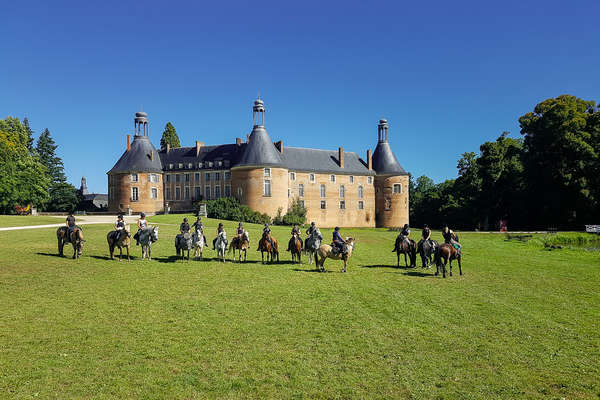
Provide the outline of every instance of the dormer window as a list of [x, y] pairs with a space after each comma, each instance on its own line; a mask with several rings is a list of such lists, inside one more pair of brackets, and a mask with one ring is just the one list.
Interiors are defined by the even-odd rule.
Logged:
[[336, 176], [332, 174], [331, 176], [330, 174], [330, 181], [333, 183], [335, 183], [336, 179]]
[[222, 161], [218, 161], [217, 163], [218, 167], [220, 167], [224, 164], [223, 163]]
[[372, 176], [369, 176], [368, 179], [368, 183], [371, 184], [372, 184], [373, 181]]
[[169, 169], [173, 169], [173, 165], [171, 162], [168, 166]]
[[271, 175], [271, 168], [264, 168], [264, 176], [266, 177], [270, 177]]
[[193, 168], [193, 164], [192, 163], [188, 163], [188, 169], [192, 169]]
[[179, 163], [178, 166], [179, 169], [183, 169], [183, 163]]
[[213, 167], [213, 162], [211, 161], [208, 162], [208, 167], [211, 168]]
[[198, 168], [202, 168], [203, 167], [203, 163], [201, 162], [200, 161], [197, 165]]
[[134, 173], [130, 175], [132, 183], [133, 182], [138, 182], [138, 174], [136, 173]]

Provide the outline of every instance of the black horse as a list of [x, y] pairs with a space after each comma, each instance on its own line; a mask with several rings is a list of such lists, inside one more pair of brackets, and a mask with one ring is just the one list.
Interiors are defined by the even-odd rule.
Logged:
[[421, 240], [418, 245], [418, 252], [421, 258], [422, 262], [422, 268], [430, 268], [433, 261], [433, 257], [439, 247], [438, 241], [432, 240]]

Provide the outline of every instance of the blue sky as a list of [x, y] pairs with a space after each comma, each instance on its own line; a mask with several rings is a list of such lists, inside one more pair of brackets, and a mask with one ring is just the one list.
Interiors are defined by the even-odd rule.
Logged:
[[231, 143], [251, 130], [251, 105], [259, 90], [267, 106], [267, 129], [272, 138], [294, 146], [334, 149], [341, 145], [364, 156], [367, 148], [375, 148], [377, 121], [384, 113], [390, 124], [390, 142], [402, 166], [414, 175], [428, 175], [436, 181], [456, 177], [456, 163], [462, 152], [478, 151], [479, 145], [506, 130], [519, 137], [518, 118], [544, 99], [568, 93], [590, 100], [600, 100], [600, 1], [520, 1], [494, 2], [476, 1], [384, 2], [372, 1], [232, 2], [137, 2], [115, 1], [91, 2], [9, 2], [3, 5], [0, 29], [0, 116], [28, 117], [37, 134], [47, 126], [56, 140], [70, 181], [79, 186], [80, 176], [86, 176], [91, 191], [106, 193], [106, 174], [125, 149], [125, 134], [133, 132], [133, 115], [142, 106], [149, 115], [151, 137], [157, 147], [166, 121], [174, 123], [184, 146], [199, 140], [208, 144]]

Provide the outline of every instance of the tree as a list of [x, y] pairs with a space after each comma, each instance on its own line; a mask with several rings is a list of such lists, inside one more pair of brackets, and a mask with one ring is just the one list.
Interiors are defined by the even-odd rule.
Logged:
[[52, 138], [48, 129], [46, 128], [42, 133], [38, 139], [36, 147], [36, 150], [41, 162], [45, 165], [49, 172], [53, 183], [61, 183], [66, 182], [66, 177], [64, 173], [64, 165], [61, 158], [56, 155], [57, 146]]
[[600, 199], [598, 195], [598, 183], [600, 148], [598, 137], [599, 123], [598, 111], [594, 101], [586, 101], [570, 95], [562, 95], [556, 98], [550, 98], [536, 105], [533, 111], [525, 114], [519, 118], [521, 133], [524, 137], [524, 161], [526, 182], [529, 189], [529, 198], [530, 212], [534, 216], [536, 225], [543, 227], [551, 225], [566, 227], [580, 227], [584, 223], [600, 217]]
[[27, 145], [26, 143], [27, 148], [31, 155], [34, 151], [35, 150], [33, 145], [34, 143], [34, 138], [33, 131], [30, 127], [29, 122], [27, 117], [25, 117], [22, 124], [27, 134]]
[[171, 148], [176, 148], [181, 146], [179, 138], [177, 133], [173, 125], [169, 121], [165, 127], [160, 141], [161, 149], [165, 150], [168, 143]]
[[48, 202], [47, 209], [51, 211], [67, 211], [71, 212], [75, 210], [80, 201], [77, 195], [77, 189], [72, 184], [65, 182], [57, 182], [52, 184], [49, 190], [49, 195], [50, 197]]

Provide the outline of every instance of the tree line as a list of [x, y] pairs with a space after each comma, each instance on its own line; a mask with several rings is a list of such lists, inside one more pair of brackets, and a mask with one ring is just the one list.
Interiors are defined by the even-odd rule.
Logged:
[[537, 103], [532, 111], [522, 115], [519, 119], [521, 138], [510, 138], [508, 132], [503, 132], [496, 140], [482, 143], [478, 154], [471, 152], [463, 153], [457, 164], [458, 177], [436, 184], [425, 175], [410, 180], [410, 216], [412, 225], [419, 226], [426, 224], [436, 227], [447, 224], [460, 229], [496, 230], [500, 220], [506, 220], [509, 229], [583, 229], [584, 224], [600, 223], [600, 110], [594, 101], [587, 101], [568, 94]]
[[9, 117], [0, 121], [0, 213], [11, 214], [15, 212], [17, 206], [23, 207], [30, 205], [40, 210], [51, 211], [73, 211], [77, 206], [79, 202], [76, 188], [72, 184], [68, 183], [64, 171], [64, 165], [62, 159], [56, 155], [57, 146], [47, 128], [43, 130], [36, 141], [27, 117], [22, 121], [17, 118]]

